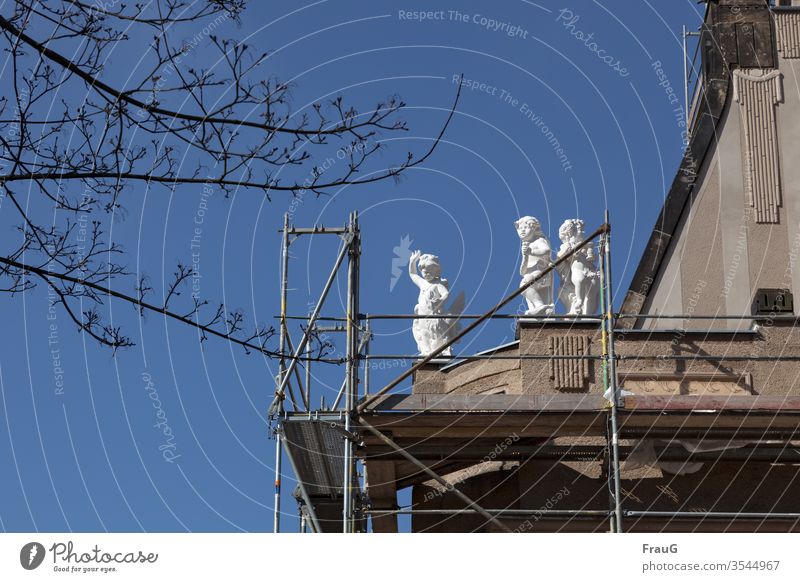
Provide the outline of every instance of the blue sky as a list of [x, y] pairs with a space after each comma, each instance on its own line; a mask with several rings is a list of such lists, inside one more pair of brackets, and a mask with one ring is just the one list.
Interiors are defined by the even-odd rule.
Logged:
[[[468, 80], [452, 123], [433, 157], [398, 180], [295, 199], [276, 193], [269, 202], [257, 192], [240, 190], [227, 199], [219, 193], [204, 197], [201, 187], [167, 190], [141, 185], [126, 193], [125, 212], [109, 218], [110, 235], [127, 249], [129, 267], [150, 274], [157, 290], [179, 260], [192, 261], [192, 235], [202, 210], [202, 234], [199, 249], [202, 297], [244, 310], [250, 321], [272, 322], [278, 311], [279, 233], [285, 211], [297, 226], [344, 224], [350, 211], [359, 210], [363, 237], [361, 312], [411, 313], [417, 293], [405, 274], [393, 282], [394, 249], [407, 237], [412, 248], [439, 255], [452, 290], [465, 292], [469, 313], [483, 312], [518, 285], [519, 242], [512, 223], [521, 215], [536, 215], [553, 240], [564, 218], [583, 217], [589, 231], [601, 223], [606, 207], [612, 216], [616, 304], [624, 293], [676, 169], [682, 148], [680, 105], [684, 96], [680, 27], [697, 28], [705, 6], [692, 1], [458, 2], [327, 1], [280, 8], [252, 1], [239, 24], [225, 22], [215, 33], [240, 39], [270, 54], [263, 72], [292, 82], [295, 110], [339, 93], [363, 111], [392, 93], [403, 97], [409, 132], [389, 135], [380, 163], [391, 164], [410, 151], [423, 151], [437, 134], [455, 95], [460, 74]], [[110, 303], [108, 313], [138, 344], [115, 355], [74, 330], [63, 313], [49, 314], [46, 288], [0, 300], [5, 339], [0, 357], [0, 526], [4, 531], [272, 531], [273, 444], [264, 416], [272, 395], [275, 362], [211, 338], [201, 345], [196, 331], [149, 314], [142, 322], [129, 306]], [[319, 291], [337, 250], [334, 239], [303, 238], [292, 246], [290, 314], [306, 314]], [[376, 322], [372, 353], [414, 353], [409, 322]], [[458, 346], [466, 354], [514, 339], [514, 330], [507, 320], [485, 326]], [[319, 365], [314, 370], [314, 399], [332, 401], [342, 371]], [[136, 70], [139, 54], [128, 49], [115, 52], [107, 73], [113, 80]], [[297, 530], [291, 474], [284, 475], [284, 528]], [[345, 279], [339, 278], [324, 313], [342, 315]], [[4, 244], [11, 244], [16, 217], [7, 203], [0, 206]], [[397, 372], [396, 361], [373, 373], [374, 388]], [[202, 45], [188, 57], [208, 67]], [[187, 27], [179, 32], [190, 40], [198, 31]], [[29, 204], [47, 213], [47, 205], [32, 199]], [[120, 290], [131, 291], [132, 281], [119, 281]]]

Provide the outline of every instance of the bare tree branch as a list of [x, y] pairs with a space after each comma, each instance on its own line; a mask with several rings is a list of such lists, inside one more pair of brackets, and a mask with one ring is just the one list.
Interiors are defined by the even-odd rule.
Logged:
[[85, 81], [90, 88], [133, 106], [146, 110], [151, 113], [191, 122], [241, 126], [264, 130], [271, 132], [284, 133], [313, 137], [351, 133], [376, 124], [372, 121], [354, 122], [352, 115], [343, 115], [340, 122], [329, 128], [306, 129], [302, 127], [288, 127], [232, 118], [189, 114], [162, 108], [133, 97], [134, 91], [121, 91], [103, 82], [99, 78], [88, 73], [72, 61], [25, 34], [6, 19], [0, 16], [0, 27], [36, 50], [43, 56], [68, 70]]
[[[281, 356], [277, 352], [267, 349], [266, 342], [273, 337], [275, 330], [271, 327], [258, 327], [256, 332], [243, 338], [235, 337], [242, 329], [243, 315], [238, 310], [224, 316], [224, 308], [221, 304], [215, 315], [209, 321], [202, 323], [184, 315], [171, 311], [164, 306], [157, 305], [144, 301], [138, 297], [127, 295], [110, 288], [101, 286], [83, 279], [52, 271], [0, 256], [0, 262], [5, 270], [13, 269], [17, 277], [24, 278], [26, 274], [33, 274], [45, 281], [59, 296], [59, 301], [67, 310], [71, 317], [82, 331], [86, 331], [101, 343], [115, 348], [135, 345], [127, 337], [120, 335], [118, 329], [104, 327], [98, 332], [98, 319], [85, 311], [83, 320], [77, 316], [68, 305], [67, 299], [74, 296], [52, 283], [59, 281], [69, 284], [70, 288], [77, 286], [84, 287], [98, 294], [115, 298], [132, 304], [140, 310], [154, 312], [201, 330], [201, 339], [208, 335], [224, 339], [242, 347], [272, 357]], [[224, 319], [225, 323], [224, 331], [212, 327]], [[319, 361], [326, 361], [322, 358], [312, 358]], [[102, 333], [107, 333], [109, 337], [104, 337]], [[115, 338], [118, 342], [108, 341]]]
[[[105, 322], [100, 307], [109, 296], [133, 304], [141, 317], [152, 311], [199, 329], [201, 342], [212, 335], [272, 357], [277, 354], [266, 346], [274, 333], [271, 327], [256, 324], [247, 330], [242, 311], [181, 292], [195, 271], [179, 261], [171, 278], [163, 283], [163, 305], [148, 301], [155, 285], [143, 274], [130, 284], [132, 295], [112, 290], [111, 285], [132, 275], [125, 266], [126, 252], [106, 235], [115, 217], [126, 210], [124, 195], [137, 184], [160, 185], [170, 190], [193, 185], [219, 190], [227, 196], [238, 189], [255, 190], [270, 199], [275, 192], [319, 195], [344, 186], [370, 184], [399, 177], [407, 170], [425, 162], [433, 154], [451, 122], [460, 96], [461, 84], [441, 129], [418, 154], [406, 151], [395, 164], [376, 161], [390, 142], [383, 136], [409, 130], [398, 116], [406, 103], [394, 94], [361, 112], [340, 96], [313, 104], [304, 113], [292, 111], [292, 85], [267, 73], [268, 53], [255, 53], [250, 45], [220, 36], [226, 22], [238, 20], [245, 6], [244, 0], [155, 0], [145, 3], [92, 3], [80, 0], [15, 0], [0, 18], [0, 40], [6, 52], [4, 83], [0, 90], [0, 196], [6, 196], [17, 216], [19, 240], [0, 254], [0, 291], [12, 296], [35, 289], [37, 282], [46, 283], [79, 330], [114, 350], [134, 344], [120, 329]], [[123, 87], [116, 87], [108, 71], [110, 58], [127, 49], [142, 57]], [[332, 347], [318, 338], [314, 342], [320, 362]]]

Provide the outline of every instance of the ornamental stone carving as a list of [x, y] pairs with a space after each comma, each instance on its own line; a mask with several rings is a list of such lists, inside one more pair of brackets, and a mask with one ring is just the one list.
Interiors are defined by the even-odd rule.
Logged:
[[743, 140], [743, 168], [744, 190], [749, 203], [755, 210], [756, 223], [779, 223], [779, 209], [782, 204], [782, 188], [780, 172], [776, 110], [777, 104], [783, 100], [781, 78], [781, 74], [778, 70], [766, 71], [759, 69], [736, 69], [733, 74], [734, 88], [734, 100], [739, 103]]

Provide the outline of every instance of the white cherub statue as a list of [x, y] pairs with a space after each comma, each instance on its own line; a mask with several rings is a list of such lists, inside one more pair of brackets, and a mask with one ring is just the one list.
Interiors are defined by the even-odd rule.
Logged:
[[[559, 267], [561, 286], [559, 293], [559, 299], [571, 315], [591, 315], [597, 313], [599, 305], [599, 273], [593, 247], [590, 243], [578, 251], [568, 260]], [[570, 252], [585, 239], [584, 226], [584, 221], [579, 219], [567, 219], [559, 229], [559, 238], [563, 242], [556, 256], [560, 258]]]
[[[441, 266], [437, 255], [423, 254], [418, 250], [411, 254], [409, 262], [409, 277], [420, 290], [417, 304], [414, 310], [415, 315], [430, 315], [435, 316], [452, 315], [453, 317], [418, 318], [414, 320], [412, 330], [420, 355], [425, 356], [436, 350], [458, 333], [459, 327], [457, 322], [464, 306], [464, 296], [461, 292], [452, 303], [449, 309], [444, 306], [450, 294], [448, 282], [441, 277]], [[452, 356], [452, 349], [449, 347], [439, 355], [447, 357]]]
[[[549, 242], [542, 230], [538, 219], [530, 216], [525, 216], [514, 222], [521, 242], [521, 248], [522, 260], [520, 270], [522, 278], [521, 285], [528, 283], [531, 279], [540, 275], [548, 267], [552, 264], [551, 258], [552, 252]], [[524, 315], [550, 315], [554, 312], [553, 289], [553, 276], [551, 272], [522, 292], [529, 307]]]

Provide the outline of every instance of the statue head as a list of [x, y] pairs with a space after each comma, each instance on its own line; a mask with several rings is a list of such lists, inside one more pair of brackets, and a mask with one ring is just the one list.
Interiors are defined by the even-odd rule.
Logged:
[[559, 237], [562, 242], [567, 242], [568, 240], [573, 238], [582, 240], [584, 232], [584, 221], [580, 219], [566, 219], [559, 229]]
[[424, 254], [419, 257], [418, 266], [421, 275], [426, 281], [430, 282], [440, 278], [441, 276], [441, 267], [438, 256], [430, 254]]
[[535, 217], [529, 216], [523, 216], [514, 223], [521, 240], [529, 242], [539, 237], [543, 236], [540, 223]]

